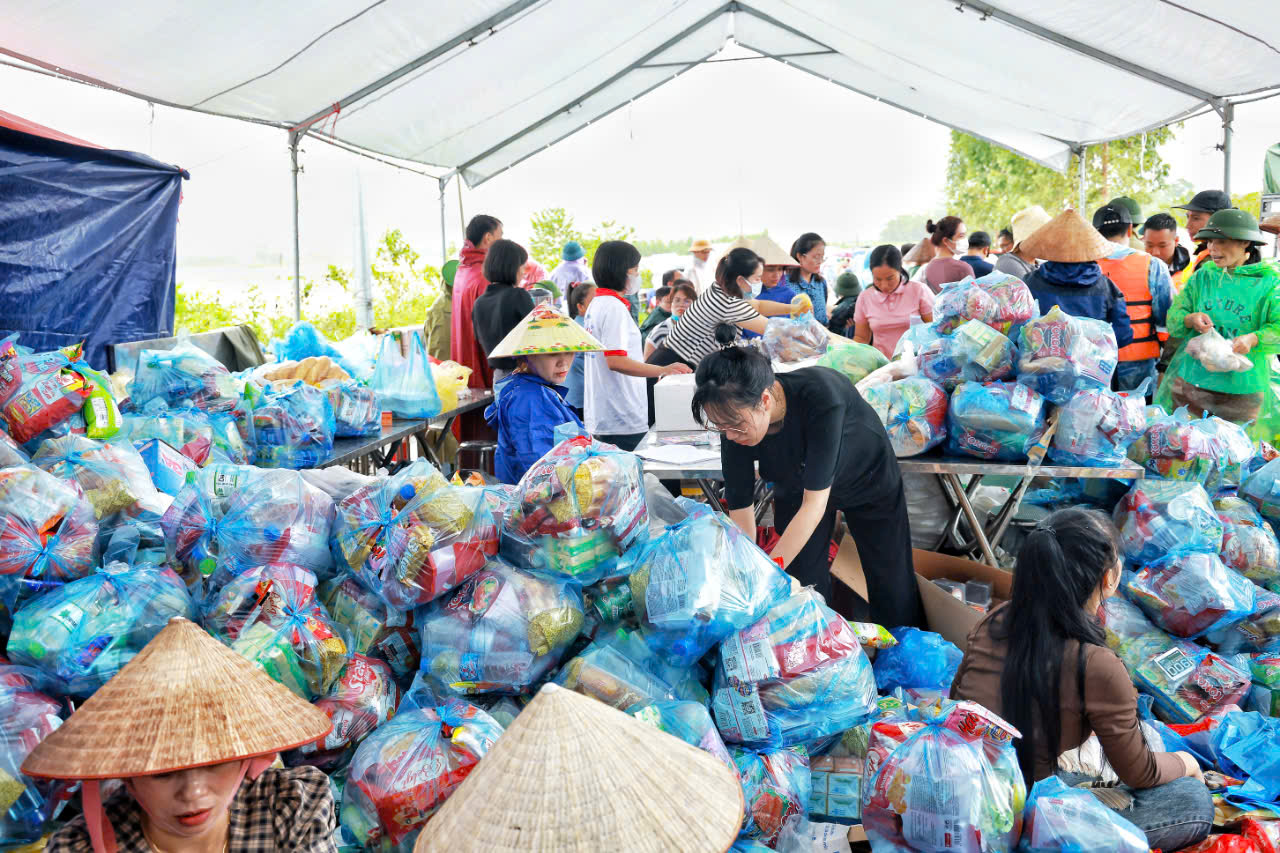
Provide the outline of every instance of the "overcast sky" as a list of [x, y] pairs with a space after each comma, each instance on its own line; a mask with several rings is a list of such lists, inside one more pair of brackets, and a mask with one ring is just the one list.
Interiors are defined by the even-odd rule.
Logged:
[[[816, 230], [834, 241], [873, 240], [890, 217], [941, 206], [949, 136], [946, 129], [766, 59], [703, 65], [476, 189], [462, 191], [465, 214], [492, 213], [505, 221], [508, 237], [526, 239], [530, 212], [546, 206], [565, 206], [583, 227], [607, 218], [634, 226], [643, 239], [770, 230], [784, 245], [804, 230]], [[137, 150], [191, 170], [180, 213], [179, 280], [184, 279], [184, 261], [221, 256], [237, 263], [288, 256], [290, 249], [290, 190], [286, 133], [242, 122], [149, 105], [136, 99], [0, 66], [0, 108], [107, 147]], [[306, 268], [351, 264], [355, 175], [362, 176], [369, 235], [398, 226], [432, 263], [440, 263], [440, 219], [436, 182], [308, 140], [303, 145], [301, 236]], [[1237, 193], [1259, 188], [1264, 148], [1280, 140], [1280, 100], [1238, 108], [1234, 184]], [[1165, 153], [1175, 173], [1201, 187], [1221, 185], [1220, 129], [1215, 115], [1191, 121]], [[446, 221], [449, 242], [461, 242], [457, 190], [450, 185]], [[725, 57], [745, 54], [732, 47]]]

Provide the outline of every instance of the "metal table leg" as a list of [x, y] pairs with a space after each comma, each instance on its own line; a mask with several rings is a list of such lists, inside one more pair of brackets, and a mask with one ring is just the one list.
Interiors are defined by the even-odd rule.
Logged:
[[983, 527], [979, 524], [976, 513], [969, 500], [969, 495], [962, 486], [958, 476], [954, 474], [939, 475], [948, 481], [960, 505], [960, 509], [968, 522], [978, 546], [981, 550], [984, 561], [989, 565], [996, 566], [997, 564], [993, 550]]

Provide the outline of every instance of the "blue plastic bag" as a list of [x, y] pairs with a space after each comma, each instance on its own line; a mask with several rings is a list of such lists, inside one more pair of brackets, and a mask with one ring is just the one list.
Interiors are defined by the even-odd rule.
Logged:
[[493, 559], [449, 595], [435, 600], [420, 612], [422, 668], [453, 694], [486, 693], [525, 693], [551, 672], [580, 631], [583, 621], [581, 587], [574, 582], [517, 568]]
[[453, 486], [429, 462], [420, 458], [390, 478], [379, 479], [351, 494], [338, 504], [333, 531], [333, 551], [336, 564], [354, 571], [369, 588], [379, 593], [389, 606], [404, 612], [427, 603], [461, 584], [498, 553], [499, 533], [482, 488]]
[[1057, 305], [1043, 316], [1027, 322], [1020, 331], [1018, 342], [1019, 362], [1017, 368], [1018, 382], [1030, 386], [1056, 405], [1065, 405], [1079, 391], [1108, 389], [1116, 366], [1118, 353], [1114, 333], [1108, 322], [1068, 315]]
[[1031, 448], [1039, 441], [1045, 426], [1046, 401], [1043, 397], [1026, 386], [1014, 383], [995, 382], [985, 384], [967, 382], [961, 384], [952, 395], [948, 414], [947, 449], [949, 453], [972, 456], [983, 459], [1011, 462], [1025, 461]]
[[20, 773], [21, 765], [33, 748], [59, 726], [68, 713], [67, 705], [50, 695], [58, 689], [56, 682], [38, 670], [28, 667], [0, 665], [0, 707], [5, 711], [0, 717], [0, 779], [4, 793], [0, 797], [0, 843], [7, 847], [38, 842], [47, 830], [47, 825], [65, 805], [67, 791], [74, 783], [66, 781], [37, 780]]
[[382, 401], [382, 405], [398, 417], [409, 419], [428, 419], [441, 414], [442, 407], [420, 333], [414, 331], [407, 358], [400, 353], [399, 344], [392, 335], [384, 335], [377, 363], [369, 384]]
[[29, 464], [0, 470], [0, 601], [12, 614], [19, 599], [87, 575], [96, 563], [99, 527], [92, 505], [67, 484], [40, 468]]
[[626, 553], [622, 564], [628, 571], [637, 620], [644, 630], [646, 642], [661, 657], [676, 666], [690, 666], [733, 631], [748, 627], [790, 594], [790, 578], [734, 524], [720, 513], [694, 516], [667, 529], [662, 536]]
[[1057, 429], [1048, 452], [1049, 459], [1057, 464], [1094, 467], [1116, 467], [1124, 464], [1129, 446], [1146, 428], [1144, 398], [1138, 393], [1127, 395], [1104, 389], [1087, 388], [1076, 393], [1060, 410]]
[[748, 815], [741, 832], [741, 837], [762, 842], [772, 848], [777, 844], [778, 838], [789, 821], [807, 817], [812, 788], [808, 751], [803, 746], [781, 749], [769, 749], [757, 751], [733, 747], [730, 753], [738, 769], [743, 788]]
[[1239, 572], [1256, 584], [1280, 592], [1280, 543], [1269, 522], [1263, 519], [1254, 507], [1243, 499], [1232, 494], [1214, 499], [1214, 507], [1224, 527], [1220, 556], [1227, 566]]
[[419, 634], [413, 613], [403, 613], [389, 607], [383, 599], [364, 585], [353, 574], [345, 573], [319, 584], [317, 596], [335, 622], [343, 626], [354, 654], [364, 655], [388, 663], [398, 684], [407, 687], [419, 671], [420, 661]]
[[1008, 338], [985, 323], [975, 320], [969, 320], [957, 328], [953, 334], [939, 338], [926, 346], [919, 354], [919, 368], [922, 375], [951, 391], [964, 381], [987, 382], [1012, 377], [1016, 353], [1014, 346]]
[[896, 456], [907, 457], [922, 453], [942, 443], [946, 436], [946, 424], [949, 399], [946, 391], [936, 383], [922, 376], [914, 376], [873, 386], [865, 391], [864, 398], [877, 414], [885, 428]]
[[700, 702], [684, 700], [656, 700], [634, 704], [626, 710], [635, 718], [707, 752], [721, 761], [738, 777], [739, 772], [704, 704]]
[[1205, 490], [1198, 483], [1160, 480], [1138, 480], [1115, 507], [1113, 517], [1127, 560], [1135, 564], [1144, 564], [1158, 559], [1176, 549], [1195, 549], [1215, 553], [1220, 551], [1223, 538], [1223, 523], [1214, 509]]
[[25, 603], [16, 612], [7, 650], [12, 662], [36, 667], [59, 680], [66, 693], [83, 698], [91, 695], [142, 649], [175, 616], [195, 620], [195, 607], [180, 578], [169, 570], [147, 565], [133, 569], [115, 563], [102, 572], [63, 585]]
[[1126, 593], [1157, 625], [1175, 636], [1191, 639], [1232, 626], [1252, 614], [1256, 600], [1255, 586], [1240, 574], [1226, 567], [1215, 553], [1178, 550], [1148, 564], [1126, 583]]
[[252, 399], [248, 430], [256, 455], [256, 464], [261, 467], [298, 469], [319, 467], [332, 453], [336, 426], [334, 412], [326, 392], [298, 380], [286, 388], [266, 387], [256, 399]]
[[357, 437], [381, 434], [381, 424], [382, 402], [373, 389], [356, 380], [334, 380], [323, 381], [320, 386], [328, 395], [335, 416], [337, 437]]
[[1224, 797], [1232, 804], [1247, 810], [1258, 808], [1280, 810], [1280, 720], [1253, 713], [1236, 712], [1226, 716], [1215, 733], [1213, 743], [1223, 770], [1234, 776], [1245, 779], [1245, 784], [1227, 790]]
[[326, 339], [311, 323], [303, 321], [294, 324], [283, 339], [272, 340], [271, 349], [278, 362], [299, 361], [309, 357], [329, 357], [351, 376], [363, 375], [359, 372], [364, 366], [360, 360], [351, 358], [349, 353], [343, 351]]
[[899, 644], [878, 652], [873, 668], [877, 685], [882, 693], [891, 692], [895, 687], [949, 690], [963, 655], [958, 648], [938, 634], [909, 627], [898, 627], [890, 630]]
[[1057, 853], [1062, 850], [1077, 853], [1145, 853], [1149, 850], [1145, 833], [1117, 812], [1109, 808], [1088, 791], [1069, 787], [1058, 776], [1050, 776], [1035, 783], [1027, 800], [1022, 838], [1017, 849], [1023, 853]]
[[182, 340], [169, 350], [143, 350], [138, 354], [133, 381], [129, 384], [130, 401], [133, 407], [140, 410], [153, 400], [158, 399], [171, 406], [187, 401], [206, 411], [227, 411], [233, 407], [239, 395], [237, 384], [225, 367], [212, 356], [187, 340]]
[[592, 644], [580, 654], [567, 662], [554, 679], [557, 684], [620, 710], [625, 710], [637, 705], [660, 700], [676, 700], [675, 688], [650, 667], [629, 655], [627, 647], [610, 643], [606, 638]]
[[1176, 479], [1200, 482], [1211, 495], [1220, 489], [1238, 487], [1244, 472], [1244, 465], [1254, 454], [1253, 444], [1243, 427], [1212, 416], [1193, 418], [1185, 408], [1180, 408], [1171, 415], [1162, 414], [1154, 420], [1149, 419], [1147, 428], [1140, 440], [1133, 442], [1129, 450], [1129, 458], [1141, 465], [1151, 474], [1167, 479]]
[[1273, 459], [1252, 473], [1245, 477], [1239, 489], [1239, 494], [1247, 499], [1268, 519], [1274, 522], [1280, 522], [1280, 459]]

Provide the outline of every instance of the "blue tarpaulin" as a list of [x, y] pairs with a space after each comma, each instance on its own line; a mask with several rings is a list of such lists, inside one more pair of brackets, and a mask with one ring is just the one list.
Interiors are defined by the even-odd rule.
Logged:
[[19, 343], [37, 350], [47, 350], [85, 341], [85, 357], [97, 368], [106, 368], [106, 344], [169, 336], [173, 334], [176, 263], [176, 229], [184, 170], [135, 153], [103, 149], [0, 112], [0, 339], [17, 331]]

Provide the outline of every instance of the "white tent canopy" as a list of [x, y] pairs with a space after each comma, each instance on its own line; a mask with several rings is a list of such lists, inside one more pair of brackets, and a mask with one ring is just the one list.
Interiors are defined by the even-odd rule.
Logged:
[[1230, 120], [1232, 101], [1280, 93], [1280, 21], [1275, 0], [1238, 0], [1210, 5], [1196, 0], [748, 0], [315, 0], [298, 3], [259, 3], [248, 0], [119, 0], [106, 11], [97, 0], [30, 0], [7, 5], [0, 31], [0, 51], [23, 62], [162, 103], [272, 125], [368, 151], [444, 168], [475, 186], [716, 54], [728, 40], [918, 115], [990, 140], [1059, 170], [1082, 145], [1131, 135], [1213, 108]]

